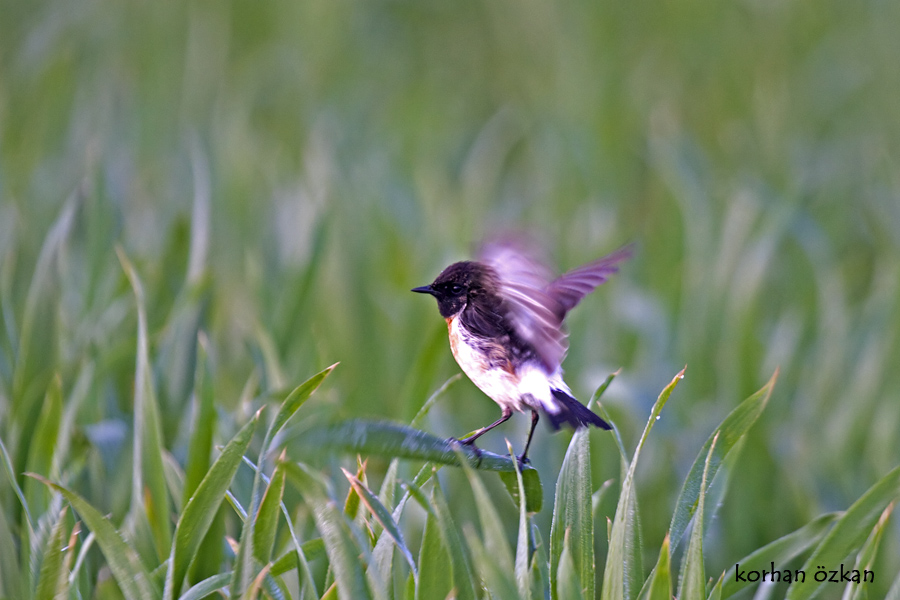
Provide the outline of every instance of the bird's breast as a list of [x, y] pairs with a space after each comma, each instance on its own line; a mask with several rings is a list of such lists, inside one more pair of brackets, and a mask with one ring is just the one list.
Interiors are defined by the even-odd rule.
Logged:
[[466, 330], [457, 317], [447, 318], [451, 350], [455, 359], [463, 371], [475, 385], [499, 405], [521, 411], [528, 399], [523, 397], [516, 366], [501, 341], [476, 336]]

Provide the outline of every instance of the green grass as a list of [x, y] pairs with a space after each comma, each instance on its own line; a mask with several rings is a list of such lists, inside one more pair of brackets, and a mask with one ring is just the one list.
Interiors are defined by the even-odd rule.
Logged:
[[[458, 597], [521, 595], [663, 597], [671, 593], [753, 597], [726, 572], [738, 563], [815, 569], [817, 559], [870, 566], [878, 575], [867, 596], [900, 595], [900, 535], [889, 513], [900, 449], [900, 208], [897, 3], [679, 3], [401, 2], [133, 3], [0, 0], [0, 549], [0, 598], [48, 597], [67, 585], [70, 598], [206, 594], [215, 589], [296, 597], [439, 597], [453, 585]], [[538, 231], [563, 270], [635, 240], [639, 252], [619, 275], [571, 313], [567, 380], [583, 401], [620, 367], [601, 400], [616, 433], [536, 435], [533, 468], [517, 476], [503, 436], [519, 451], [528, 421], [518, 417], [486, 438], [482, 469], [443, 441], [495, 420], [498, 409], [457, 372], [433, 303], [410, 293], [493, 229], [516, 226]], [[686, 363], [687, 371], [647, 437], [642, 434], [658, 393]], [[340, 362], [304, 406], [302, 380]], [[813, 589], [780, 585], [770, 597], [805, 597]], [[842, 596], [844, 587], [826, 583], [818, 597]]]

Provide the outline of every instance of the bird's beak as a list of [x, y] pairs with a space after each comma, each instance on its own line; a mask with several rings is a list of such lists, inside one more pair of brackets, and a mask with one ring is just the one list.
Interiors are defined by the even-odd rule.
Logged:
[[411, 289], [412, 292], [429, 294], [434, 295], [435, 291], [430, 284], [425, 286], [418, 287]]

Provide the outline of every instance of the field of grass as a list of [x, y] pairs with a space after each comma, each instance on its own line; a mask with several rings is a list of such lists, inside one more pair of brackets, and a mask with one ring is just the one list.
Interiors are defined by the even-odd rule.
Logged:
[[[891, 512], [900, 495], [900, 72], [900, 3], [651, 1], [550, 3], [535, 0], [190, 2], [0, 1], [0, 598], [322, 598], [579, 598], [900, 598], [900, 525]], [[495, 420], [499, 409], [457, 372], [434, 301], [409, 293], [496, 229], [533, 230], [563, 271], [634, 241], [637, 255], [571, 314], [567, 380], [579, 398], [610, 416], [616, 432], [537, 432], [532, 467], [517, 476], [505, 436], [520, 453], [530, 419], [520, 415], [482, 439], [487, 456], [480, 464], [443, 442]], [[787, 569], [870, 569], [876, 577], [869, 585], [742, 585], [731, 570], [737, 563]]]

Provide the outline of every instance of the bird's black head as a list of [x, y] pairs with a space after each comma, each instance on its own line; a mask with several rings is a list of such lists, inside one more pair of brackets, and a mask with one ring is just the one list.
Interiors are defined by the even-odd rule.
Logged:
[[489, 267], [479, 263], [470, 261], [456, 262], [443, 270], [431, 285], [414, 288], [412, 292], [432, 294], [437, 300], [440, 313], [444, 318], [452, 317], [464, 309], [469, 301], [490, 291], [494, 278]]

